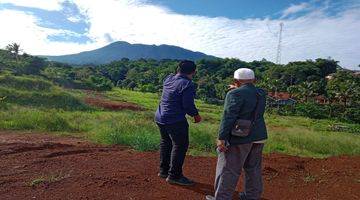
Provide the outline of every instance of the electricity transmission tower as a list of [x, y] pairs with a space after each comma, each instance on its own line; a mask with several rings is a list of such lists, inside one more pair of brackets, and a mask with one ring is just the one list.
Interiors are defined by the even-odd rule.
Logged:
[[282, 22], [281, 21], [280, 26], [279, 37], [277, 50], [276, 63], [277, 64], [281, 64], [281, 49], [282, 35], [284, 23]]

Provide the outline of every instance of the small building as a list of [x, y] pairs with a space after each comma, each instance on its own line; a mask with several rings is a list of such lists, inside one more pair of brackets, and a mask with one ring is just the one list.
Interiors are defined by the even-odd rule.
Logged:
[[327, 98], [325, 96], [321, 95], [317, 96], [315, 96], [314, 99], [316, 103], [321, 104], [327, 104], [328, 102]]
[[272, 107], [277, 106], [284, 106], [288, 105], [292, 106], [296, 104], [297, 101], [295, 99], [291, 98], [291, 94], [284, 92], [269, 92], [268, 95], [267, 99], [268, 101], [268, 105]]
[[292, 95], [290, 93], [284, 92], [270, 92], [269, 91], [268, 96], [270, 96], [276, 99], [287, 99], [291, 98]]

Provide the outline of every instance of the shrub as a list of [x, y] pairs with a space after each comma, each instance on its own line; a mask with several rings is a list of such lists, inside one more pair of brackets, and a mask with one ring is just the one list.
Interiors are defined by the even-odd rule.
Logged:
[[349, 108], [346, 108], [344, 114], [345, 115], [342, 115], [345, 121], [349, 121], [360, 124], [360, 108], [358, 107], [353, 107]]
[[323, 105], [316, 104], [312, 103], [305, 103], [301, 104], [297, 104], [295, 107], [295, 111], [297, 115], [303, 116], [316, 119], [322, 119], [329, 118], [329, 113], [325, 106]]
[[0, 97], [0, 110], [7, 110], [9, 107], [8, 103], [5, 102], [6, 97]]
[[266, 109], [267, 114], [268, 113], [282, 115], [284, 116], [295, 115], [295, 107], [291, 105], [284, 105], [286, 106], [276, 107], [272, 107], [268, 106]]
[[111, 90], [113, 86], [112, 82], [108, 79], [103, 77], [91, 76], [90, 78], [85, 80], [84, 82], [89, 89], [91, 89], [99, 91], [106, 91]]
[[157, 91], [155, 86], [150, 84], [144, 84], [146, 85], [142, 85], [139, 90], [142, 92], [156, 92]]
[[218, 105], [223, 105], [224, 104], [224, 100], [220, 100], [215, 98], [204, 98], [204, 102], [209, 104]]
[[0, 129], [21, 130], [28, 130], [49, 131], [68, 131], [73, 132], [78, 130], [70, 125], [67, 121], [59, 112], [55, 110], [51, 110], [43, 111], [31, 109], [21, 108], [16, 108], [16, 111], [12, 112], [0, 112], [0, 118], [2, 119], [0, 122]]
[[295, 115], [308, 117], [314, 119], [336, 119], [345, 122], [360, 123], [360, 110], [357, 106], [344, 108], [346, 107], [337, 104], [331, 105], [325, 105], [313, 103], [301, 103], [294, 106], [296, 107], [288, 106], [282, 106], [278, 108], [274, 107], [268, 107], [267, 112], [271, 114], [277, 114], [287, 116], [291, 116]]
[[137, 117], [131, 116], [122, 116], [118, 118], [113, 118], [106, 122], [101, 126], [97, 127], [96, 133], [92, 135], [94, 141], [110, 144], [121, 144], [128, 145], [137, 150], [142, 151], [151, 151], [159, 149], [159, 136], [157, 128], [155, 127], [153, 123], [132, 121]]
[[338, 123], [334, 123], [329, 125], [328, 126], [327, 130], [335, 132], [347, 132], [351, 133], [360, 134], [360, 124], [346, 124]]
[[35, 91], [36, 92], [22, 91], [1, 87], [0, 88], [0, 96], [6, 97], [3, 102], [26, 106], [42, 107], [49, 108], [54, 108], [66, 110], [85, 110], [90, 108], [81, 101], [81, 100], [70, 94], [66, 92], [62, 91], [45, 92], [41, 92]]
[[35, 78], [19, 76], [6, 75], [4, 76], [0, 76], [0, 82], [1, 86], [6, 87], [8, 87], [20, 90], [32, 90], [45, 91], [49, 91], [53, 85], [51, 82], [44, 80], [40, 78]]
[[67, 88], [78, 89], [89, 90], [104, 91], [108, 91], [112, 89], [113, 85], [110, 80], [103, 78], [96, 78], [94, 77], [89, 79], [83, 80], [76, 80], [66, 79], [60, 78], [52, 79], [52, 81], [61, 86]]

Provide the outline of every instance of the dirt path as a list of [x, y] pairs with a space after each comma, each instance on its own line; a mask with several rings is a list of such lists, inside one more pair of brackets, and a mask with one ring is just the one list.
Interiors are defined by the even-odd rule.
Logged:
[[[105, 147], [92, 144], [77, 138], [63, 137], [41, 134], [22, 134], [10, 132], [0, 132], [0, 200], [15, 199], [119, 199], [137, 200], [142, 199], [147, 200], [158, 199], [196, 200], [204, 199], [205, 194], [212, 193], [212, 184], [214, 177], [216, 158], [187, 156], [184, 173], [198, 182], [195, 187], [182, 187], [169, 185], [163, 180], [156, 176], [157, 170], [158, 156], [157, 152], [140, 153], [123, 147]], [[322, 160], [293, 157], [275, 154], [265, 155], [263, 168], [265, 186], [264, 199], [275, 200], [284, 199], [289, 200], [332, 199], [351, 200], [360, 198], [360, 157], [336, 157]], [[241, 190], [241, 183], [237, 189]]]

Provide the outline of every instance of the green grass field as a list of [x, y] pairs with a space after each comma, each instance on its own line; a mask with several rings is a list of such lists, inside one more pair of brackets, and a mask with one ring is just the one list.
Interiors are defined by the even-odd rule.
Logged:
[[[86, 95], [83, 91], [75, 90], [67, 90], [54, 86], [50, 86], [45, 82], [36, 90], [31, 90], [18, 84], [6, 85], [0, 85], [0, 130], [24, 130], [29, 131], [52, 132], [56, 134], [77, 135], [98, 143], [109, 144], [121, 144], [128, 145], [137, 150], [144, 151], [157, 150], [160, 137], [156, 126], [153, 120], [154, 115], [159, 99], [159, 94], [145, 93], [116, 89], [102, 94], [108, 99], [115, 101], [123, 101], [135, 103], [143, 107], [145, 111], [132, 111], [128, 110], [116, 111], [109, 111], [91, 107], [84, 104], [81, 99]], [[274, 115], [266, 115], [266, 119], [269, 135], [265, 150], [266, 153], [277, 152], [293, 155], [315, 157], [325, 157], [339, 155], [360, 155], [360, 124], [349, 124], [326, 120], [317, 120], [300, 117], [289, 117]], [[196, 101], [204, 121], [195, 125], [190, 117], [190, 155], [215, 155], [214, 148], [214, 142], [216, 138], [222, 110], [221, 106], [211, 105]], [[347, 127], [346, 131], [330, 132], [329, 126], [336, 124]], [[31, 78], [21, 79], [31, 85]]]

